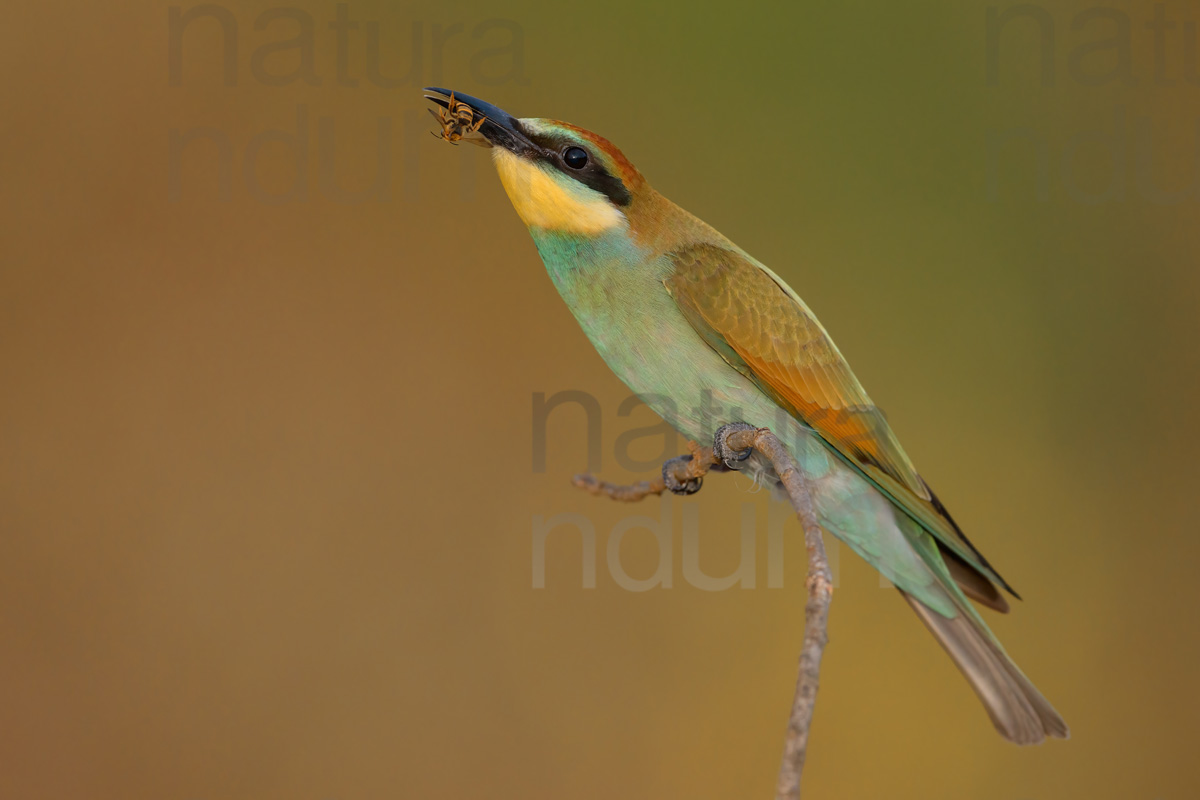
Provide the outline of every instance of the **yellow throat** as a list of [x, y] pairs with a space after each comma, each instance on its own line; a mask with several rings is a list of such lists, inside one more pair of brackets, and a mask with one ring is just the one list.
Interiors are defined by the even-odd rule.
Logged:
[[576, 234], [595, 235], [619, 226], [627, 225], [627, 218], [604, 195], [561, 175], [555, 175], [533, 162], [516, 155], [502, 148], [493, 148], [494, 160], [502, 183], [516, 211], [527, 227]]

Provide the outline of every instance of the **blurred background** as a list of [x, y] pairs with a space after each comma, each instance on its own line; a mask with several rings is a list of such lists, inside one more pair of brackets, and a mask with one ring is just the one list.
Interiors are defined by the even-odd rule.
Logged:
[[[786, 521], [783, 579], [768, 581], [769, 499], [738, 476], [714, 476], [697, 497], [626, 507], [577, 492], [568, 477], [593, 465], [610, 481], [636, 481], [684, 443], [637, 431], [657, 422], [605, 368], [558, 297], [482, 150], [434, 141], [420, 86], [456, 87], [516, 114], [563, 118], [612, 138], [660, 191], [725, 233], [788, 280], [821, 317], [925, 475], [972, 538], [1026, 598], [1006, 617], [989, 616], [1010, 653], [1070, 721], [1073, 739], [1022, 750], [1001, 741], [957, 670], [893, 591], [844, 549], [805, 784], [811, 798], [1189, 798], [1200, 788], [1189, 762], [1200, 729], [1195, 592], [1196, 526], [1200, 144], [1194, 3], [987, 3], [607, 4], [591, 7], [471, 2], [111, 3], [14, 5], [0, 33], [0, 204], [0, 796], [37, 797], [347, 800], [392, 797], [766, 797], [773, 791], [803, 623], [803, 562], [798, 525]], [[710, 591], [684, 575], [684, 514], [696, 514], [703, 573], [728, 576], [740, 565], [739, 533], [749, 519], [754, 587]], [[535, 414], [535, 403], [560, 392], [583, 392], [592, 402]], [[628, 582], [657, 575], [671, 584], [635, 593]], [[659, 519], [659, 540], [631, 516]]]

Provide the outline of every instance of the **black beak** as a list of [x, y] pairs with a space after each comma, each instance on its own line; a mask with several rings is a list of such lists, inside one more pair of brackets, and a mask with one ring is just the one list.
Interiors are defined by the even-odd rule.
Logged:
[[540, 152], [540, 148], [533, 144], [522, 129], [519, 121], [506, 112], [491, 104], [468, 95], [436, 87], [425, 87], [425, 98], [444, 108], [450, 109], [450, 99], [452, 94], [456, 105], [468, 105], [474, 113], [476, 121], [481, 115], [487, 119], [478, 130], [492, 145], [501, 147], [519, 155]]

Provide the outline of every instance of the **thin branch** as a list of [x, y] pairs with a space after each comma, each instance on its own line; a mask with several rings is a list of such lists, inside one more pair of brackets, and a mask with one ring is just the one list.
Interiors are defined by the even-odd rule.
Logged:
[[[588, 473], [574, 475], [571, 482], [574, 486], [595, 495], [608, 497], [619, 502], [637, 502], [651, 495], [661, 495], [667, 488], [665, 478], [660, 478], [628, 485], [617, 485], [606, 482]], [[682, 456], [669, 461], [663, 466], [664, 475], [671, 474], [677, 486], [697, 481], [707, 474], [710, 468], [720, 463], [714, 456], [712, 448], [701, 447], [695, 441], [690, 441], [686, 444], [690, 452], [688, 456]]]
[[808, 560], [806, 586], [808, 595], [805, 612], [805, 627], [795, 694], [789, 718], [782, 761], [776, 789], [776, 800], [798, 800], [810, 729], [819, 683], [821, 658], [827, 641], [827, 624], [833, 585], [819, 525], [808, 486], [787, 449], [768, 429], [737, 423], [718, 429], [712, 448], [702, 448], [694, 442], [687, 443], [691, 455], [671, 460], [664, 465], [663, 478], [625, 486], [612, 485], [587, 474], [574, 476], [573, 483], [579, 488], [620, 501], [633, 502], [652, 494], [661, 494], [672, 482], [678, 493], [690, 493], [699, 488], [700, 481], [710, 468], [723, 463], [732, 467], [735, 460], [745, 459], [751, 447], [769, 460], [786, 491], [804, 531]]
[[805, 627], [795, 695], [790, 716], [776, 792], [776, 800], [798, 800], [801, 792], [801, 780], [819, 683], [821, 659], [828, 640], [827, 625], [833, 585], [832, 576], [824, 549], [822, 535], [808, 486], [780, 441], [768, 432], [765, 436], [760, 434], [761, 452], [771, 460], [787, 492], [804, 531], [808, 560], [806, 584], [808, 595], [805, 612]]

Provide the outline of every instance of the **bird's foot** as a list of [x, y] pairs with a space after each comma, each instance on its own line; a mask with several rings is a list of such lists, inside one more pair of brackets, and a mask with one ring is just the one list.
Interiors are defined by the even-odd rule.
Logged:
[[662, 471], [662, 478], [666, 489], [677, 495], [689, 495], [698, 492], [702, 485], [702, 478], [696, 477], [681, 482], [675, 475], [676, 465], [680, 465], [681, 471], [687, 468], [682, 466], [692, 461], [692, 455], [684, 455], [669, 460], [664, 463]]
[[737, 422], [727, 424], [718, 429], [714, 436], [713, 451], [715, 456], [728, 468], [732, 470], [739, 470], [738, 463], [747, 460], [754, 449], [750, 447], [740, 450], [734, 450], [729, 446], [728, 441], [731, 434], [746, 432], [757, 432], [757, 428], [744, 422]]

